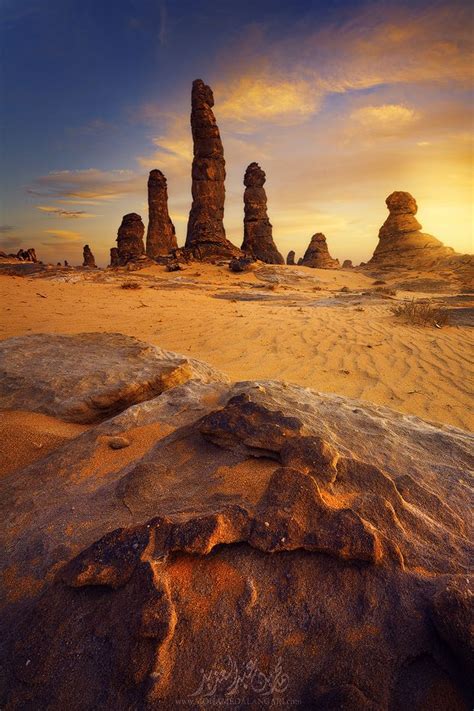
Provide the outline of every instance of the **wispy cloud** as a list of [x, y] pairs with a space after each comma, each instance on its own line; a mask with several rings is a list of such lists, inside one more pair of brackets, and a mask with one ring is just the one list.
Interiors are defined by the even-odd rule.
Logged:
[[143, 177], [130, 170], [119, 170], [105, 171], [92, 168], [83, 170], [71, 170], [55, 171], [36, 179], [27, 190], [31, 195], [54, 198], [74, 198], [80, 203], [81, 199], [91, 202], [110, 200], [132, 193], [139, 193], [143, 191]]
[[93, 218], [98, 216], [92, 213], [88, 213], [82, 210], [74, 211], [65, 210], [54, 206], [37, 205], [36, 208], [42, 212], [51, 215], [56, 215], [57, 217], [69, 219], [74, 219]]
[[2, 234], [11, 232], [15, 230], [15, 227], [11, 225], [3, 224], [4, 225], [0, 225], [0, 234]]
[[42, 232], [54, 238], [54, 241], [46, 241], [42, 242], [42, 246], [56, 246], [62, 243], [66, 243], [75, 242], [82, 239], [82, 235], [78, 232], [69, 230], [51, 229], [47, 229]]

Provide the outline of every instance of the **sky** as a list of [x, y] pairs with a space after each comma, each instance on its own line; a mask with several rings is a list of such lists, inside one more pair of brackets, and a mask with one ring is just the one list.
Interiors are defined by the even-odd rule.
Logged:
[[243, 177], [247, 164], [256, 160], [266, 172], [269, 215], [276, 244], [284, 255], [293, 248], [300, 257], [314, 232], [324, 232], [332, 256], [358, 263], [369, 259], [377, 243], [378, 230], [387, 216], [385, 199], [393, 190], [406, 190], [415, 196], [423, 229], [462, 253], [473, 251], [473, 137], [472, 52], [473, 12], [470, 2], [361, 2], [340, 0], [117, 0], [0, 0], [0, 138], [1, 160], [0, 248], [8, 252], [33, 246], [43, 261], [82, 263], [82, 245], [89, 243], [98, 263], [106, 266], [123, 214], [138, 211], [147, 226], [147, 174], [153, 167], [162, 170], [168, 179], [169, 207], [180, 245], [184, 242], [191, 199], [192, 142], [189, 122], [191, 83], [200, 77], [214, 90], [214, 110], [223, 142], [227, 168], [225, 223], [228, 238], [240, 247], [243, 235]]

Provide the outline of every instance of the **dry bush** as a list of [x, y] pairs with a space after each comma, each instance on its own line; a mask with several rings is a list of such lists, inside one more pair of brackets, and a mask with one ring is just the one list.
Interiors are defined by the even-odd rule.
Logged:
[[449, 310], [435, 305], [430, 302], [422, 301], [418, 301], [414, 300], [402, 303], [392, 307], [391, 312], [396, 316], [413, 325], [426, 326], [436, 326], [440, 327], [449, 323]]
[[124, 289], [134, 290], [142, 288], [141, 287], [141, 285], [136, 282], [132, 281], [126, 281], [121, 284], [121, 288]]

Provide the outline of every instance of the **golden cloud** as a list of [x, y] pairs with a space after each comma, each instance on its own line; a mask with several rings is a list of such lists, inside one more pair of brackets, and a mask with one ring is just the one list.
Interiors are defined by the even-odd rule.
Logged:
[[59, 207], [55, 206], [51, 206], [37, 205], [35, 208], [47, 214], [55, 215], [61, 218], [72, 219], [93, 218], [98, 216], [92, 213], [87, 213], [86, 211], [80, 210], [73, 211], [69, 210], [65, 210]]
[[68, 230], [50, 229], [46, 229], [48, 230], [43, 230], [43, 232], [56, 238], [60, 241], [74, 241], [80, 239], [82, 239], [82, 235], [77, 232]]

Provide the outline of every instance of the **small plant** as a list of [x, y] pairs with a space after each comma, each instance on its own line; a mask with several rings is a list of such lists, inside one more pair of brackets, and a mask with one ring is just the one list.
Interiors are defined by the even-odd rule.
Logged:
[[397, 317], [413, 325], [426, 326], [430, 325], [440, 328], [444, 325], [449, 324], [449, 312], [446, 308], [439, 307], [427, 301], [418, 301], [414, 300], [396, 305], [391, 308], [391, 312]]
[[140, 289], [141, 285], [136, 282], [129, 280], [131, 281], [126, 281], [121, 284], [121, 288], [124, 289], [133, 290]]

